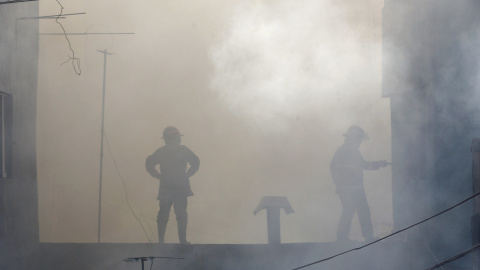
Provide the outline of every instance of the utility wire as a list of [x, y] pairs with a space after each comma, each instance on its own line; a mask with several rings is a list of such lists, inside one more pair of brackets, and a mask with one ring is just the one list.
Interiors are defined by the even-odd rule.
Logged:
[[424, 270], [432, 270], [440, 267], [446, 264], [461, 258], [470, 253], [480, 248], [480, 244], [477, 244], [469, 249], [446, 260], [438, 264]]
[[300, 269], [316, 264], [333, 259], [334, 258], [345, 254], [354, 251], [362, 249], [373, 244], [390, 237], [404, 231], [423, 223], [451, 210], [468, 201], [479, 195], [480, 195], [480, 192], [479, 192], [456, 204], [440, 212], [421, 221], [407, 227], [391, 234], [364, 245], [359, 247], [348, 250], [332, 256], [325, 258], [321, 260], [310, 263], [293, 269], [291, 270], [296, 270]]
[[107, 137], [105, 134], [105, 139], [107, 147], [108, 152], [114, 163], [117, 173], [119, 176], [121, 180], [124, 187], [125, 195], [126, 202], [133, 215], [137, 221], [138, 221], [141, 226], [142, 230], [144, 231], [145, 235], [149, 242], [149, 243], [153, 243], [152, 242], [146, 231], [146, 230], [142, 223], [137, 216], [133, 210], [129, 201], [128, 197], [127, 188], [124, 180], [119, 171], [119, 169], [116, 161], [111, 153]]

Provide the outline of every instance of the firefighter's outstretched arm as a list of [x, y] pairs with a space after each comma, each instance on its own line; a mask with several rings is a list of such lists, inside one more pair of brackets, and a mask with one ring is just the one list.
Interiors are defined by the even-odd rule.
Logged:
[[386, 161], [387, 160], [381, 160], [377, 161], [373, 161], [367, 162], [367, 167], [366, 169], [372, 170], [376, 170], [382, 167], [386, 167], [386, 166], [391, 164]]

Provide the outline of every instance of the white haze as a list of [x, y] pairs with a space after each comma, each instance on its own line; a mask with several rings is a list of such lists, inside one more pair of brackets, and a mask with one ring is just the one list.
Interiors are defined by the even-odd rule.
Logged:
[[[296, 1], [266, 2], [249, 3], [237, 6], [233, 13], [226, 33], [220, 36], [217, 44], [213, 46], [212, 53], [215, 69], [213, 87], [226, 102], [226, 107], [259, 123], [272, 121], [272, 125], [285, 128], [285, 118], [306, 114], [317, 114], [323, 120], [331, 120], [330, 116], [326, 117], [330, 112], [339, 112], [340, 119], [346, 115], [350, 118], [349, 110], [338, 108], [340, 104], [331, 100], [351, 101], [352, 106], [357, 102], [350, 98], [365, 96], [368, 87], [375, 85], [379, 70], [379, 66], [370, 67], [368, 61], [374, 57], [372, 48], [379, 49], [379, 40], [361, 40], [362, 33], [347, 23], [348, 11], [327, 1], [303, 1], [301, 5]], [[347, 122], [339, 121], [342, 126], [349, 123], [349, 118]]]
[[[68, 32], [135, 32], [135, 35], [70, 37], [76, 56], [81, 59], [82, 75], [76, 75], [70, 63], [63, 64], [71, 54], [63, 36], [40, 36], [38, 119], [38, 161], [40, 228], [41, 242], [97, 242], [97, 230], [101, 97], [103, 73], [103, 55], [96, 51], [106, 49], [116, 54], [108, 57], [105, 125], [106, 141], [103, 166], [102, 215], [102, 242], [156, 242], [157, 182], [144, 171], [145, 157], [162, 145], [161, 132], [166, 125], [176, 125], [185, 135], [182, 141], [201, 158], [200, 172], [191, 179], [195, 196], [189, 199], [189, 218], [188, 239], [193, 243], [267, 243], [266, 214], [261, 212], [254, 216], [253, 211], [262, 197], [269, 195], [287, 196], [296, 213], [282, 216], [282, 242], [333, 241], [341, 208], [327, 167], [335, 150], [343, 141], [342, 135], [351, 124], [362, 125], [371, 137], [361, 148], [366, 159], [390, 159], [390, 134], [389, 99], [381, 97], [381, 9], [384, 1], [370, 1], [360, 4], [343, 1], [205, 1], [199, 3], [185, 2], [61, 1], [66, 13], [87, 11], [86, 15], [60, 20]], [[376, 236], [388, 234], [392, 226], [390, 169], [365, 173], [365, 184]], [[56, 1], [41, 1], [41, 15], [57, 14], [60, 9]], [[166, 242], [178, 242], [173, 210], [166, 236]], [[52, 20], [42, 20], [40, 32], [61, 32], [59, 26]], [[351, 238], [362, 239], [358, 223], [354, 221]]]

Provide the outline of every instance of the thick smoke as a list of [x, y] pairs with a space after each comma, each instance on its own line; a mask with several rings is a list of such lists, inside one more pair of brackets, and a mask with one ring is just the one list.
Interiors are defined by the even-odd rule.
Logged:
[[[332, 240], [339, 209], [337, 205], [332, 212], [324, 206], [338, 203], [333, 194], [328, 168], [328, 164], [335, 147], [341, 143], [341, 135], [350, 124], [363, 124], [371, 134], [374, 141], [369, 146], [377, 149], [367, 154], [371, 158], [389, 158], [388, 142], [389, 130], [387, 101], [380, 97], [380, 61], [379, 54], [381, 41], [377, 31], [380, 27], [373, 18], [351, 17], [361, 11], [353, 5], [323, 1], [310, 1], [299, 3], [295, 1], [275, 1], [271, 2], [247, 2], [237, 6], [232, 13], [228, 26], [213, 47], [211, 52], [214, 68], [212, 87], [226, 108], [242, 119], [251, 129], [249, 133], [267, 137], [255, 147], [264, 147], [265, 182], [272, 177], [283, 182], [294, 181], [303, 188], [321, 188], [314, 194], [308, 194], [306, 198], [298, 201], [300, 213], [307, 212], [302, 218], [315, 220], [318, 232], [308, 228], [309, 233], [318, 234], [322, 240]], [[388, 189], [387, 178], [381, 182], [367, 183], [373, 196], [371, 204], [375, 210], [379, 202], [388, 201], [388, 196], [382, 196]], [[390, 210], [383, 208], [375, 212], [377, 233], [383, 234], [389, 231]], [[381, 179], [387, 175], [368, 174], [367, 178]], [[366, 17], [380, 11], [372, 6], [369, 14], [362, 14]], [[265, 185], [266, 189], [276, 189]], [[311, 206], [320, 202], [321, 206]]]
[[[298, 116], [316, 114], [320, 121], [328, 123], [327, 128], [337, 125], [342, 128], [351, 124], [353, 111], [359, 107], [375, 93], [371, 88], [378, 90], [378, 78], [379, 66], [370, 65], [377, 55], [380, 44], [380, 39], [365, 38], [361, 28], [348, 22], [349, 11], [346, 7], [326, 1], [308, 1], [300, 3], [293, 1], [276, 1], [271, 3], [259, 2], [247, 2], [236, 7], [229, 21], [228, 28], [213, 47], [212, 54], [215, 70], [212, 86], [229, 109], [274, 132], [283, 131], [288, 127], [286, 122]], [[332, 112], [336, 115], [337, 124], [330, 118]], [[371, 25], [370, 32], [374, 32], [376, 25]], [[271, 125], [263, 125], [267, 121]]]
[[[62, 37], [42, 37], [40, 52], [38, 131], [40, 218], [41, 241], [50, 242], [96, 242], [97, 217], [100, 110], [104, 56], [96, 51], [106, 49], [116, 54], [108, 57], [105, 129], [106, 137], [103, 178], [102, 242], [156, 242], [157, 182], [144, 171], [144, 159], [162, 144], [161, 132], [166, 125], [176, 125], [185, 135], [182, 141], [201, 158], [200, 172], [191, 179], [195, 196], [189, 199], [189, 240], [194, 243], [267, 243], [265, 212], [252, 214], [261, 197], [272, 195], [287, 196], [296, 213], [282, 216], [282, 242], [334, 241], [340, 206], [328, 169], [332, 154], [343, 141], [342, 135], [351, 124], [362, 125], [371, 137], [361, 148], [366, 159], [390, 159], [389, 101], [381, 96], [381, 48], [380, 23], [381, 1], [370, 1], [366, 6], [345, 2], [317, 1], [232, 1], [220, 4], [215, 1], [193, 4], [160, 2], [150, 5], [139, 5], [107, 15], [101, 3], [90, 3], [69, 8], [69, 2], [65, 1], [66, 12], [88, 11], [87, 17], [64, 20], [68, 30], [75, 32], [93, 31], [135, 32], [134, 36], [72, 38], [72, 43], [83, 63], [83, 76], [74, 75], [69, 65], [62, 65], [68, 52]], [[366, 186], [376, 235], [386, 235], [392, 228], [390, 170], [366, 173]], [[167, 231], [166, 242], [177, 242], [173, 213]], [[42, 31], [58, 32], [57, 25], [42, 21]], [[352, 239], [362, 239], [357, 223], [353, 224]], [[57, 7], [52, 3], [48, 10], [51, 14]], [[133, 216], [130, 206], [142, 224]]]
[[[396, 225], [401, 227], [412, 223], [449, 207], [471, 195], [471, 158], [470, 147], [471, 141], [480, 131], [477, 124], [479, 113], [477, 104], [479, 59], [478, 42], [478, 16], [479, 4], [473, 1], [452, 2], [448, 1], [426, 2], [392, 1], [386, 5], [384, 34], [384, 51], [385, 65], [384, 90], [386, 94], [391, 96], [392, 108], [396, 112], [392, 119], [392, 143], [403, 146], [393, 149], [394, 162], [398, 161], [398, 169], [394, 174], [394, 188], [397, 194], [394, 199], [396, 213], [394, 217]], [[471, 247], [470, 218], [472, 214], [471, 204], [468, 203], [409, 233], [410, 239], [428, 247], [432, 253], [426, 260], [436, 262]], [[469, 265], [467, 260], [461, 260], [455, 263]]]

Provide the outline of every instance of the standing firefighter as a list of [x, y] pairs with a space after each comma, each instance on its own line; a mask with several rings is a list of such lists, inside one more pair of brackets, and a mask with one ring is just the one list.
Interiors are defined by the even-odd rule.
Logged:
[[342, 207], [342, 211], [337, 230], [337, 241], [348, 241], [352, 219], [355, 213], [357, 213], [362, 233], [366, 241], [370, 242], [374, 240], [373, 231], [370, 212], [363, 184], [363, 170], [376, 170], [387, 165], [386, 160], [378, 161], [365, 161], [360, 153], [359, 148], [363, 140], [367, 140], [368, 136], [363, 129], [357, 126], [351, 126], [344, 135], [345, 139], [344, 144], [339, 147], [334, 156], [330, 165], [330, 169], [333, 180], [336, 185], [336, 191], [341, 201]]
[[[160, 180], [160, 184], [158, 197], [160, 208], [157, 218], [158, 232], [158, 239], [159, 243], [164, 243], [164, 237], [169, 217], [171, 207], [173, 206], [177, 221], [179, 241], [182, 244], [189, 244], [186, 240], [186, 232], [188, 220], [187, 209], [187, 198], [193, 195], [190, 185], [189, 177], [193, 175], [198, 171], [200, 162], [198, 157], [188, 148], [181, 144], [181, 134], [177, 128], [171, 126], [164, 128], [163, 135], [165, 145], [158, 149], [146, 159], [146, 170], [151, 176]], [[157, 165], [159, 165], [159, 170], [156, 169]]]

